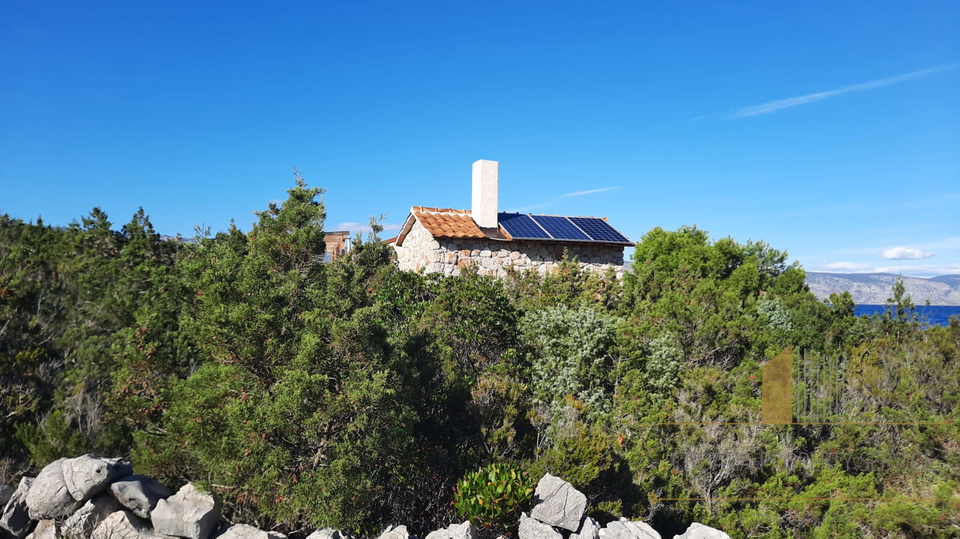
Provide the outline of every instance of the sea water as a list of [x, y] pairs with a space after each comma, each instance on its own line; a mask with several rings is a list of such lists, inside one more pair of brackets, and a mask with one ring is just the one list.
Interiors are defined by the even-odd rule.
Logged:
[[[916, 310], [920, 321], [926, 323], [926, 325], [938, 325], [947, 326], [949, 323], [949, 316], [960, 316], [960, 306], [937, 306], [917, 305]], [[887, 310], [887, 305], [856, 305], [854, 312], [856, 316], [866, 315], [871, 316], [874, 314], [883, 315]]]

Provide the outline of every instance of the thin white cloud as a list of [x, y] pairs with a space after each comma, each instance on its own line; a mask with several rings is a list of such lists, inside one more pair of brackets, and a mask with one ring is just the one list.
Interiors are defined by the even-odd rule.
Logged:
[[899, 246], [883, 250], [882, 253], [883, 258], [889, 260], [916, 260], [928, 258], [935, 256], [936, 253], [924, 251], [920, 249]]
[[353, 233], [368, 233], [372, 231], [369, 224], [365, 224], [356, 222], [343, 222], [336, 225], [332, 230], [341, 231], [347, 231]]
[[926, 265], [911, 265], [877, 267], [873, 271], [878, 272], [908, 275], [918, 277], [930, 277], [944, 275], [960, 274], [960, 264], [930, 264]]
[[842, 261], [826, 263], [820, 265], [821, 271], [829, 271], [841, 273], [857, 273], [870, 272], [874, 271], [872, 266], [867, 264]]
[[615, 187], [608, 187], [588, 190], [573, 192], [561, 195], [561, 197], [575, 197], [593, 194], [609, 191], [621, 188], [619, 185]]
[[533, 209], [541, 208], [549, 206], [553, 204], [553, 202], [542, 203], [529, 205], [517, 208], [509, 209], [504, 211], [508, 213], [523, 213]]
[[774, 101], [737, 110], [726, 118], [731, 119], [741, 118], [771, 113], [780, 110], [807, 104], [849, 93], [875, 89], [900, 83], [952, 69], [958, 64], [949, 64], [867, 82], [845, 86], [833, 90]]
[[[372, 232], [372, 230], [368, 223], [348, 222], [344, 222], [337, 224], [333, 230], [342, 231], [347, 231], [355, 234], [359, 232], [364, 234]], [[382, 224], [384, 231], [400, 230], [404, 224], [400, 223], [396, 223], [394, 224]]]

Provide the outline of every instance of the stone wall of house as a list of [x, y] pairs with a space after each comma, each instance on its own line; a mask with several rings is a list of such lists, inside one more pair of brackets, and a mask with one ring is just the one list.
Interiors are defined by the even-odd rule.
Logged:
[[586, 244], [525, 241], [498, 241], [487, 239], [462, 239], [434, 238], [419, 222], [415, 222], [401, 246], [396, 247], [399, 269], [407, 271], [418, 271], [422, 268], [425, 273], [442, 273], [446, 275], [459, 275], [462, 268], [468, 265], [475, 265], [481, 274], [506, 277], [506, 268], [511, 267], [521, 271], [536, 271], [543, 274], [556, 267], [566, 251], [568, 258], [577, 260], [584, 268], [593, 271], [603, 272], [612, 267], [618, 278], [622, 277], [624, 259], [622, 246], [601, 244]]

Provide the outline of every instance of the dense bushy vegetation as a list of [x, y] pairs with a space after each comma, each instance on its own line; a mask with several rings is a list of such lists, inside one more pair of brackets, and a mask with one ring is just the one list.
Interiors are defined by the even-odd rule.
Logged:
[[[571, 482], [587, 495], [593, 515], [643, 517], [670, 536], [695, 520], [723, 529], [733, 537], [955, 537], [960, 531], [960, 322], [922, 330], [900, 289], [891, 300], [891, 316], [855, 319], [849, 295], [821, 304], [805, 289], [803, 270], [765, 243], [712, 240], [700, 229], [650, 230], [637, 245], [632, 270], [622, 282], [580, 272], [572, 262], [545, 276], [519, 274], [501, 281], [471, 273], [452, 278], [398, 272], [389, 249], [372, 237], [332, 264], [321, 264], [324, 210], [314, 190], [299, 180], [282, 206], [270, 205], [248, 234], [236, 229], [186, 242], [161, 240], [142, 211], [117, 232], [100, 209], [65, 229], [0, 217], [0, 476], [10, 482], [55, 458], [88, 452], [132, 458], [137, 470], [175, 486], [199, 480], [221, 495], [228, 518], [298, 535], [323, 524], [367, 532], [390, 520], [423, 532], [472, 513], [495, 533], [514, 520], [532, 479], [548, 471]], [[841, 424], [759, 425], [761, 366], [788, 345], [835, 360], [845, 374]], [[503, 516], [474, 500], [505, 497]]]

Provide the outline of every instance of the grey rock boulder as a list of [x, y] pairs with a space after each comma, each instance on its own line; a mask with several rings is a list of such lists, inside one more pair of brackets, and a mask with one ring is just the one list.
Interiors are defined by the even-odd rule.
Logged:
[[475, 528], [471, 521], [467, 520], [460, 524], [451, 524], [446, 528], [434, 531], [428, 534], [424, 539], [477, 539], [477, 533]]
[[38, 522], [33, 532], [27, 536], [27, 539], [58, 539], [62, 536], [59, 533], [59, 526], [55, 520], [43, 520]]
[[674, 539], [730, 539], [730, 536], [724, 532], [708, 526], [695, 522], [694, 521], [682, 535], [675, 535]]
[[79, 457], [62, 460], [61, 467], [64, 481], [71, 496], [78, 501], [86, 501], [106, 488], [112, 482], [132, 474], [132, 468], [129, 463], [120, 459], [110, 459], [84, 455]]
[[569, 539], [599, 539], [599, 535], [600, 527], [596, 521], [592, 518], [584, 516], [581, 522], [579, 528], [570, 535]]
[[653, 529], [650, 525], [642, 521], [630, 521], [625, 518], [621, 518], [620, 520], [629, 531], [636, 537], [640, 539], [661, 539], [660, 534]]
[[387, 525], [381, 532], [378, 539], [408, 539], [410, 535], [405, 525], [394, 526], [392, 525]]
[[217, 536], [217, 539], [286, 539], [286, 535], [276, 532], [269, 532], [261, 530], [255, 527], [244, 524], [235, 524], [228, 527]]
[[0, 506], [4, 506], [9, 500], [12, 496], [15, 491], [15, 489], [6, 484], [0, 484]]
[[83, 503], [73, 498], [69, 491], [62, 472], [62, 463], [69, 459], [59, 459], [45, 466], [34, 480], [27, 494], [26, 501], [30, 517], [34, 520], [54, 519], [66, 516], [75, 512]]
[[123, 509], [117, 500], [108, 493], [102, 493], [89, 500], [79, 509], [64, 521], [61, 531], [61, 537], [68, 539], [87, 539], [103, 520], [112, 514]]
[[117, 500], [125, 507], [141, 518], [149, 519], [151, 512], [160, 500], [170, 497], [172, 493], [169, 489], [152, 478], [139, 475], [131, 475], [110, 485], [110, 491]]
[[607, 524], [604, 528], [600, 530], [599, 534], [602, 539], [661, 539], [660, 534], [647, 524], [639, 521], [635, 522], [631, 522], [622, 517], [619, 521], [614, 521]]
[[309, 535], [306, 539], [353, 539], [353, 536], [346, 532], [332, 528], [323, 528], [315, 531]]
[[569, 483], [548, 473], [539, 482], [535, 490], [534, 505], [530, 513], [531, 517], [545, 524], [574, 532], [578, 530], [586, 508], [586, 497]]
[[216, 495], [200, 492], [191, 482], [181, 488], [177, 493], [164, 500], [159, 500], [155, 508], [150, 515], [154, 529], [157, 533], [192, 539], [208, 539], [212, 533], [218, 528], [221, 511], [221, 504]]
[[122, 510], [111, 514], [98, 524], [91, 534], [90, 539], [149, 539], [155, 537], [152, 533], [148, 524], [144, 521], [130, 512]]
[[29, 515], [26, 499], [28, 493], [34, 480], [33, 478], [22, 477], [18, 487], [11, 496], [4, 507], [0, 519], [0, 528], [8, 532], [18, 539], [23, 539], [29, 534], [34, 522]]
[[607, 525], [600, 529], [598, 533], [600, 538], [605, 539], [635, 539], [633, 536], [631, 531], [627, 529], [621, 521], [614, 521], [607, 524]]
[[518, 539], [563, 539], [562, 534], [549, 525], [541, 522], [522, 512], [519, 525], [518, 534]]

